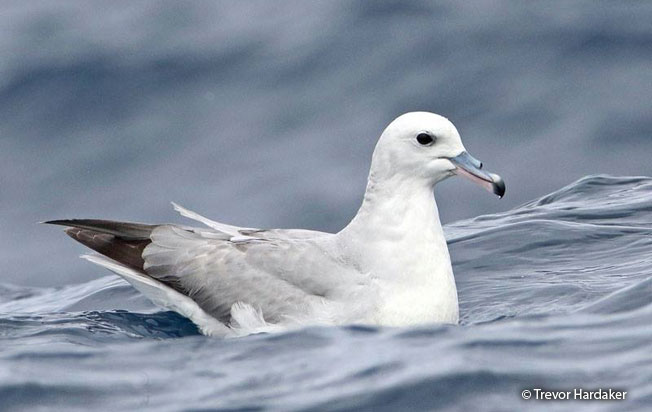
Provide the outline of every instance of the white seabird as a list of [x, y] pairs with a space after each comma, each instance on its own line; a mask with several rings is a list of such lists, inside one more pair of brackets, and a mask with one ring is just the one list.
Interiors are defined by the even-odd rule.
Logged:
[[87, 219], [57, 220], [46, 223], [68, 226], [67, 235], [101, 254], [83, 257], [120, 275], [157, 305], [177, 312], [193, 321], [205, 335], [227, 337], [282, 330], [308, 325], [362, 324], [400, 326], [437, 322], [458, 323], [458, 298], [450, 259], [433, 192], [435, 184], [455, 174], [466, 176], [502, 198], [506, 187], [499, 176], [481, 170], [483, 164], [468, 154], [454, 125], [444, 117], [428, 112], [412, 112], [398, 117], [383, 132], [374, 151], [364, 200], [356, 216], [344, 229], [335, 234], [296, 229], [262, 230], [232, 226], [210, 220], [175, 204], [174, 208], [184, 216], [205, 224], [202, 228], [165, 224], [155, 225]]

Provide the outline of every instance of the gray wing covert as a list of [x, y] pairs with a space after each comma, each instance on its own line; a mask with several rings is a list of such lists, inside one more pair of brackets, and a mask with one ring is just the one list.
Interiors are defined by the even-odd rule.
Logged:
[[305, 235], [303, 239], [283, 238], [282, 233], [277, 230], [265, 237], [265, 231], [252, 230], [233, 237], [225, 238], [224, 233], [203, 229], [193, 231], [171, 225], [164, 225], [156, 228], [151, 234], [152, 243], [146, 247], [143, 256], [145, 263], [144, 268], [147, 274], [167, 284], [196, 301], [202, 309], [225, 323], [229, 323], [231, 306], [237, 302], [246, 303], [261, 311], [265, 320], [274, 323], [294, 314], [306, 313], [313, 306], [329, 300], [336, 300], [346, 293], [346, 285], [360, 275], [342, 265], [325, 247], [327, 234], [311, 238]]

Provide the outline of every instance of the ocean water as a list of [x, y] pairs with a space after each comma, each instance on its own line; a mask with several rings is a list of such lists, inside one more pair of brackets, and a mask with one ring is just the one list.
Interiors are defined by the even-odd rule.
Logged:
[[[0, 408], [4, 411], [33, 410], [374, 410], [630, 410], [650, 410], [652, 398], [652, 178], [597, 175], [584, 178], [557, 191], [505, 212], [455, 222], [445, 227], [459, 290], [461, 321], [459, 326], [430, 325], [414, 328], [377, 328], [362, 326], [311, 328], [280, 334], [262, 334], [227, 341], [201, 336], [189, 321], [173, 312], [160, 312], [120, 279], [109, 275], [87, 282], [60, 287], [44, 288], [0, 285]], [[558, 401], [522, 400], [522, 390], [537, 388], [560, 390], [611, 388], [628, 392], [624, 401]]]
[[[136, 2], [129, 0], [90, 3], [82, 0], [0, 0], [0, 347], [0, 410], [350, 409], [547, 410], [649, 410], [652, 406], [652, 327], [650, 251], [652, 220], [652, 180], [609, 176], [652, 176], [652, 1], [564, 0], [525, 2], [512, 0], [414, 1], [373, 0]], [[354, 216], [364, 191], [373, 146], [382, 130], [395, 116], [415, 109], [441, 113], [456, 123], [468, 151], [507, 182], [507, 195], [501, 201], [461, 179], [449, 179], [435, 189], [449, 239], [461, 304], [461, 326], [425, 326], [417, 329], [315, 328], [279, 335], [262, 335], [227, 341], [205, 338], [183, 317], [159, 310], [117, 278], [76, 257], [86, 251], [55, 228], [35, 224], [48, 219], [84, 217], [149, 222], [184, 222], [169, 206], [170, 200], [222, 222], [250, 227], [296, 227], [337, 232]], [[521, 390], [539, 388], [567, 390], [578, 387], [627, 389], [626, 402], [545, 402], [521, 399]]]

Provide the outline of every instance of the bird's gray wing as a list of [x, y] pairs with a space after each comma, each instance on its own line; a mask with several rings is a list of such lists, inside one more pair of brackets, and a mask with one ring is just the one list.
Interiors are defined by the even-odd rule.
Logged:
[[145, 273], [190, 297], [205, 311], [226, 323], [230, 322], [233, 304], [246, 304], [260, 312], [266, 322], [275, 323], [291, 317], [309, 313], [319, 306], [344, 299], [355, 289], [365, 284], [365, 277], [352, 268], [342, 263], [329, 247], [329, 233], [302, 239], [291, 238], [296, 234], [291, 231], [284, 235], [282, 231], [240, 231], [239, 227], [228, 240], [222, 231], [204, 229], [192, 230], [172, 225], [162, 225], [155, 228], [150, 235], [151, 243], [143, 251]]

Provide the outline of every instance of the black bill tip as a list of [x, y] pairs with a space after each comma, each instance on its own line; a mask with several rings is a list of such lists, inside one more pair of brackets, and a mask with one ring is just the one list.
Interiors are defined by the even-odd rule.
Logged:
[[490, 174], [491, 177], [493, 181], [493, 190], [494, 194], [495, 194], [501, 198], [503, 198], [506, 190], [506, 188], [504, 180], [498, 175], [494, 174]]

